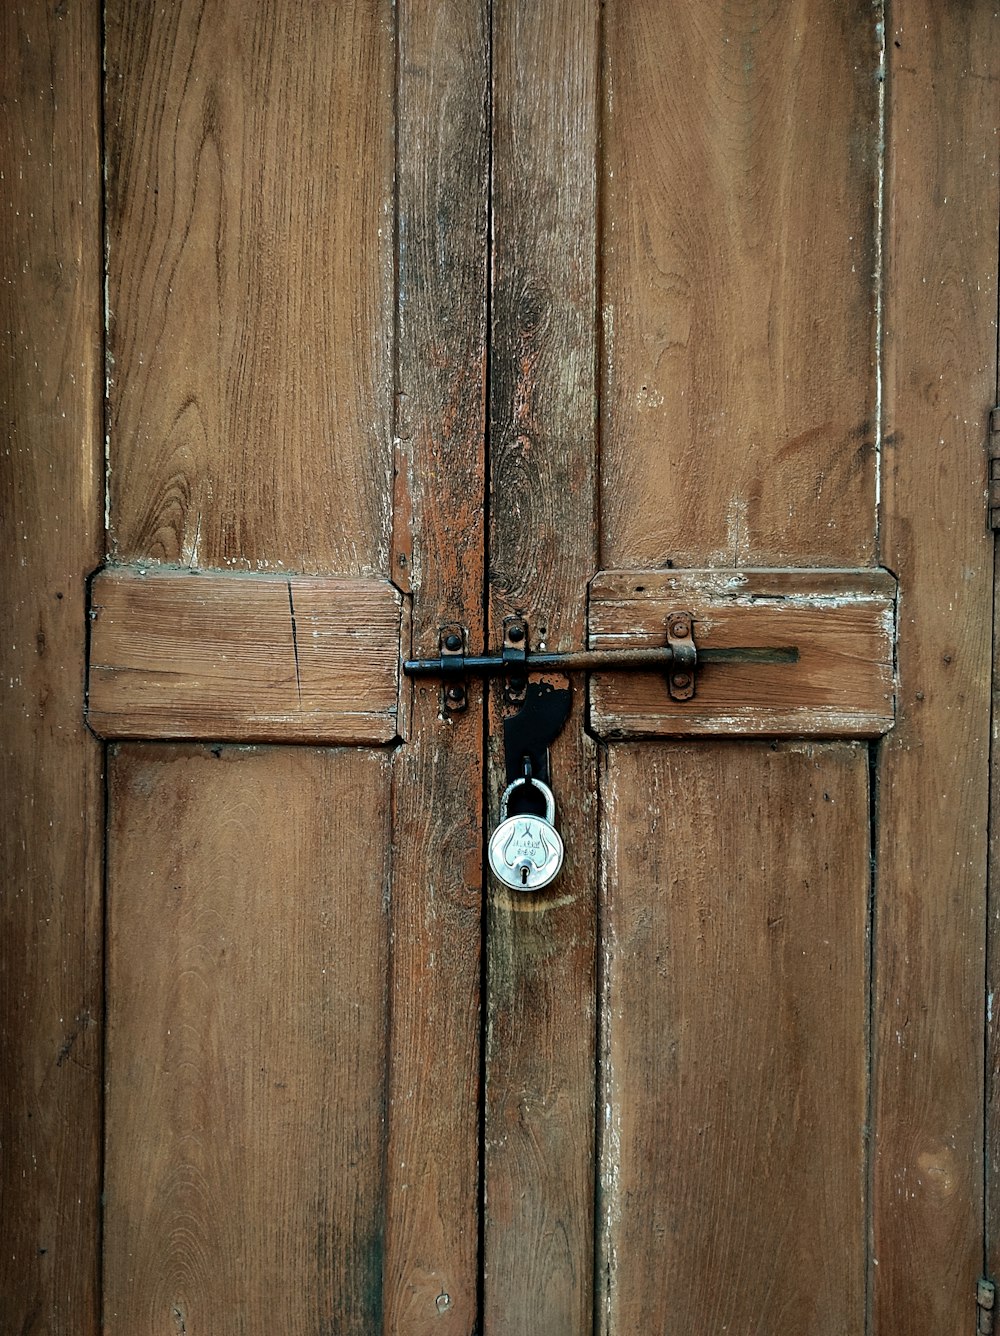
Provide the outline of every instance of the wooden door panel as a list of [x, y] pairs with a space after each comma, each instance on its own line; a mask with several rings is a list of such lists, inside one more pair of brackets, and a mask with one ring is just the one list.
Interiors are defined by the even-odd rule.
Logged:
[[[683, 6], [668, 26], [645, 4], [605, 8], [601, 557], [607, 566], [658, 567], [661, 587], [677, 566], [740, 568], [777, 561], [804, 568], [884, 562], [899, 579], [900, 727], [870, 756], [877, 781], [869, 796], [878, 857], [869, 929], [876, 947], [871, 982], [858, 919], [852, 921], [836, 993], [812, 1003], [817, 1044], [825, 1011], [841, 1006], [840, 1059], [852, 1073], [835, 1094], [860, 1118], [871, 1098], [873, 1153], [846, 1132], [825, 1142], [829, 1122], [799, 1106], [825, 1168], [800, 1160], [800, 1191], [821, 1173], [823, 1209], [844, 1212], [827, 1240], [818, 1283], [837, 1277], [827, 1305], [815, 1309], [794, 1265], [820, 1245], [824, 1221], [800, 1222], [793, 1245], [776, 1247], [756, 1229], [780, 1228], [798, 1206], [778, 1173], [763, 1172], [752, 1217], [732, 1191], [744, 1163], [760, 1165], [759, 1130], [780, 1117], [771, 1089], [751, 1099], [734, 1143], [685, 1156], [674, 1150], [696, 1111], [685, 1105], [674, 1137], [640, 1141], [641, 1188], [655, 1180], [664, 1200], [640, 1210], [619, 1185], [623, 1165], [617, 1132], [601, 1142], [601, 1174], [626, 1223], [606, 1205], [598, 1218], [604, 1256], [611, 1259], [604, 1319], [609, 1333], [683, 1314], [678, 1329], [788, 1327], [782, 1296], [793, 1294], [820, 1330], [858, 1330], [869, 1301], [878, 1332], [908, 1330], [915, 1296], [927, 1330], [960, 1330], [973, 1302], [980, 1209], [976, 982], [985, 908], [984, 850], [990, 543], [984, 524], [982, 435], [995, 366], [996, 180], [996, 95], [986, 104], [971, 86], [997, 26], [983, 5], [972, 33], [915, 3], [895, 6], [888, 63], [899, 74], [886, 107], [887, 176], [883, 194], [880, 157], [881, 34], [869, 7], [783, 7]], [[790, 895], [799, 858], [839, 871], [837, 883], [859, 914], [865, 900], [865, 765], [860, 751], [835, 745], [814, 751], [821, 791], [833, 793], [845, 755], [854, 757], [853, 821], [812, 827], [807, 789], [790, 787], [777, 861]], [[651, 1230], [667, 1203], [694, 1213], [677, 1225], [681, 1249], [710, 1219], [713, 1237], [730, 1228], [766, 1257], [722, 1298], [693, 1258], [614, 1287], [636, 1252], [618, 1244], [629, 1228]], [[714, 904], [719, 870], [766, 838], [734, 793], [695, 845], [684, 888], [695, 904]], [[628, 1109], [632, 1082], [662, 1070], [658, 1027], [629, 996], [605, 1022], [629, 1034], [628, 1048], [604, 1047], [604, 1084]], [[628, 837], [605, 816], [604, 845], [625, 841], [646, 898], [673, 885], [673, 862], [632, 853], [643, 829], [641, 798]], [[844, 1181], [861, 1193], [868, 1174], [875, 1233], [862, 1285], [863, 1254], [839, 1237], [851, 1218]], [[786, 1041], [796, 1035], [802, 983], [761, 971], [775, 989], [749, 1025], [782, 1015]], [[727, 1042], [709, 988], [692, 995], [693, 1029], [712, 1052]], [[674, 768], [687, 749], [653, 744], [629, 773], [637, 787]], [[732, 745], [729, 764], [751, 793], [764, 781], [756, 747]], [[604, 980], [627, 977], [629, 951], [615, 938], [604, 943]], [[978, 210], [958, 226], [944, 203], [973, 193]], [[604, 890], [602, 922], [621, 904], [613, 859]], [[620, 747], [612, 744], [606, 764], [622, 812]], [[647, 1108], [673, 1107], [663, 1077]], [[636, 687], [617, 683], [594, 694], [624, 698]], [[764, 1032], [750, 1042], [761, 1061]]]
[[0, 766], [3, 819], [0, 835], [0, 1173], [4, 1242], [0, 1255], [0, 1331], [46, 1335], [96, 1331], [99, 1309], [100, 1131], [102, 1000], [101, 862], [103, 817], [101, 748], [84, 724], [85, 640], [79, 633], [86, 578], [101, 557], [101, 477], [100, 22], [94, 5], [53, 6], [45, 0], [24, 0], [0, 7], [0, 267], [0, 406], [4, 432], [0, 458], [0, 642], [3, 721]]
[[[443, 711], [440, 686], [432, 681], [413, 687], [408, 744], [395, 757], [392, 795], [394, 826], [390, 969], [391, 985], [384, 1331], [395, 1336], [468, 1336], [478, 1321], [480, 1282], [480, 1183], [483, 690], [471, 682], [464, 712]], [[397, 5], [397, 293], [394, 520], [391, 574], [412, 605], [412, 647], [420, 655], [440, 652], [440, 627], [459, 623], [473, 646], [484, 637], [489, 135], [489, 24], [487, 0]]]
[[390, 582], [356, 577], [282, 577], [166, 571], [155, 568], [106, 568], [91, 581], [87, 722], [102, 737], [371, 744], [393, 741], [402, 725], [399, 697], [401, 597]]
[[994, 5], [938, 6], [931, 0], [905, 0], [890, 9], [887, 154], [882, 557], [900, 579], [899, 721], [880, 749], [876, 777], [878, 836], [876, 853], [873, 1246], [873, 1325], [891, 1336], [907, 1332], [913, 1308], [928, 1332], [963, 1333], [976, 1276], [983, 1265], [982, 1111], [987, 802], [994, 539], [986, 526], [985, 427], [996, 392], [997, 338], [998, 128], [1000, 124], [1000, 18]]
[[134, 744], [114, 747], [109, 822], [107, 1147], [105, 1181], [105, 1321], [110, 1332], [203, 1330], [308, 1333], [326, 1330], [369, 1336], [380, 1324], [385, 1134], [390, 759], [386, 753], [356, 750], [196, 748]]
[[[985, 525], [983, 435], [996, 384], [1000, 20], [989, 3], [593, 2], [338, 0], [336, 4], [106, 1], [102, 218], [98, 11], [19, 0], [10, 10], [2, 175], [9, 197], [6, 372], [9, 692], [3, 1045], [20, 1085], [0, 1128], [9, 1236], [0, 1326], [72, 1335], [108, 1333], [192, 1330], [585, 1336], [657, 1331], [962, 1332], [971, 1322], [998, 1105], [981, 1103], [992, 538]], [[526, 618], [532, 646], [560, 650], [661, 638], [664, 611], [682, 593], [707, 637], [747, 639], [793, 588], [802, 683], [707, 671], [692, 703], [667, 702], [659, 679], [573, 676], [574, 710], [551, 755], [566, 867], [550, 891], [503, 894], [484, 877], [482, 846], [501, 792], [503, 692], [471, 682], [461, 709], [434, 683], [400, 679], [398, 649], [436, 655], [444, 625], [460, 624], [470, 648], [499, 642], [506, 616]], [[106, 1067], [99, 1054], [101, 753], [81, 722], [89, 666], [91, 722], [107, 735]], [[92, 583], [93, 640], [86, 660], [84, 576], [99, 565], [102, 508], [108, 566]], [[101, 254], [106, 258], [106, 414], [99, 414]], [[107, 1197], [99, 1224], [101, 1126]]]
[[[501, 644], [505, 616], [526, 616], [533, 642], [566, 651], [585, 644], [587, 583], [598, 562], [595, 371], [598, 219], [594, 167], [598, 117], [598, 8], [575, 0], [493, 0], [492, 14], [493, 220], [490, 377], [489, 639]], [[593, 1308], [593, 1230], [596, 949], [595, 747], [583, 727], [580, 701], [551, 753], [559, 821], [568, 848], [565, 867], [550, 892], [534, 899], [488, 882], [484, 1144], [484, 1330], [499, 1336], [574, 1336], [589, 1329]], [[489, 828], [497, 823], [504, 778], [501, 690], [491, 690]]]
[[675, 565], [863, 565], [873, 561], [876, 268], [875, 205], [878, 175], [878, 18], [866, 0], [842, 4], [675, 4], [667, 17], [655, 0], [613, 0], [604, 7], [603, 58], [601, 560], [605, 568]]
[[109, 550], [119, 560], [154, 559], [193, 566], [347, 574], [386, 572], [390, 531], [393, 290], [393, 48], [390, 4], [356, 0], [325, 6], [212, 2], [152, 7], [138, 0], [108, 0], [106, 23], [106, 82], [110, 487]]
[[895, 686], [896, 582], [888, 571], [753, 570], [716, 568], [702, 571], [655, 570], [600, 573], [591, 581], [588, 620], [591, 647], [663, 646], [669, 617], [680, 610], [691, 613], [696, 651], [735, 647], [794, 648], [797, 658], [787, 663], [714, 664], [703, 655], [698, 661], [693, 699], [673, 701], [665, 673], [595, 673], [589, 689], [590, 725], [598, 736], [608, 738], [759, 734], [770, 736], [878, 737], [893, 726]]
[[[602, 766], [600, 1209], [598, 1218], [599, 1330], [611, 1336], [637, 1329], [863, 1332], [865, 1317], [869, 977], [866, 942], [870, 887], [867, 750], [844, 744], [810, 746], [702, 741], [697, 744], [609, 744]], [[664, 25], [652, 4], [608, 5], [604, 16], [601, 553], [605, 566], [656, 568], [636, 599], [668, 590], [675, 567], [727, 572], [772, 564], [816, 570], [815, 596], [830, 586], [827, 568], [873, 563], [876, 551], [875, 384], [878, 45], [869, 7], [685, 5]], [[775, 707], [795, 700], [791, 676], [811, 673], [809, 653], [755, 711], [752, 685], [741, 713], [741, 681], [720, 667], [703, 698], [736, 732], [775, 731]], [[593, 687], [597, 729], [610, 717], [606, 701], [629, 702], [614, 724], [626, 733], [664, 734], [639, 680]], [[699, 692], [680, 712], [697, 732]], [[677, 577], [689, 594], [698, 577], [682, 570]]]
[[[426, 233], [405, 180], [398, 187], [399, 228], [415, 258], [398, 267], [408, 302], [397, 323], [394, 226], [397, 53], [393, 7], [380, 1], [307, 7], [281, 1], [260, 5], [108, 6], [107, 39], [110, 553], [121, 567], [95, 580], [95, 647], [108, 644], [99, 597], [126, 592], [110, 654], [94, 663], [96, 721], [112, 732], [211, 739], [209, 749], [138, 746], [112, 750], [111, 937], [106, 1308], [110, 1331], [150, 1330], [161, 1323], [266, 1331], [468, 1330], [476, 1302], [479, 858], [453, 857], [441, 830], [477, 831], [481, 728], [451, 743], [435, 688], [412, 703], [424, 740], [409, 754], [230, 747], [231, 741], [391, 743], [402, 727], [397, 696], [402, 602], [417, 604], [414, 641], [468, 609], [433, 569], [460, 500], [480, 508], [482, 408], [460, 404], [452, 442], [439, 442], [443, 400], [418, 393], [404, 349], [415, 325], [424, 340], [450, 291], [458, 350], [438, 346], [438, 379], [457, 398], [469, 370], [482, 381], [483, 261], [471, 243], [485, 227], [485, 200], [467, 195], [471, 227], [453, 231], [461, 272], [480, 270], [479, 294], [438, 274], [437, 200]], [[428, 100], [448, 85], [447, 24], [443, 42], [404, 34], [405, 58], [435, 73]], [[427, 140], [406, 122], [421, 77], [399, 73], [398, 135], [414, 142], [406, 163], [425, 163]], [[455, 467], [436, 504], [422, 490], [433, 459]], [[146, 945], [162, 931], [171, 946], [151, 968]], [[172, 709], [198, 683], [198, 708]], [[135, 898], [151, 881], [166, 898]], [[469, 81], [481, 120], [484, 92]], [[332, 657], [316, 642], [336, 635]]]
[[603, 1081], [599, 1105], [602, 1179], [598, 1306], [604, 1332], [798, 1331], [863, 1333], [866, 1274], [867, 924], [870, 885], [867, 748], [858, 744], [744, 744], [705, 740], [668, 747], [621, 744], [608, 747], [602, 769], [603, 839], [601, 1030]]

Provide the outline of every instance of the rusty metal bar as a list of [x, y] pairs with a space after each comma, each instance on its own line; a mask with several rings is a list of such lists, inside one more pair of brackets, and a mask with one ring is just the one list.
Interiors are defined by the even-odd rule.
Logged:
[[[528, 652], [523, 659], [512, 660], [499, 654], [471, 655], [452, 654], [432, 659], [403, 661], [404, 674], [416, 677], [459, 677], [470, 675], [493, 677], [508, 675], [523, 676], [527, 673], [548, 671], [557, 672], [667, 671], [674, 663], [674, 650], [667, 645], [635, 648], [584, 650], [564, 652]], [[730, 648], [697, 648], [697, 664], [768, 664], [797, 662], [799, 655], [796, 647], [734, 647]]]

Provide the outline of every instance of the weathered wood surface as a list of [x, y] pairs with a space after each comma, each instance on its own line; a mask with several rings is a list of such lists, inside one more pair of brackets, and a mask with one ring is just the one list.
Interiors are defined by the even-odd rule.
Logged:
[[[159, 746], [117, 748], [112, 762], [111, 1077], [108, 1094], [106, 1312], [110, 1331], [225, 1329], [237, 1313], [249, 1332], [380, 1331], [385, 1253], [389, 1013], [390, 755], [385, 752], [174, 748]], [[289, 0], [157, 7], [112, 0], [105, 20], [110, 332], [110, 525], [115, 559], [227, 570], [388, 578], [392, 514], [394, 13], [388, 0], [304, 7]], [[301, 679], [303, 628], [292, 582]]]
[[797, 647], [798, 662], [779, 664], [698, 664], [695, 697], [682, 703], [671, 699], [665, 674], [593, 674], [590, 689], [590, 726], [601, 737], [651, 737], [716, 734], [749, 734], [848, 737], [879, 736], [892, 727], [894, 715], [895, 581], [887, 571], [716, 570], [602, 572], [590, 583], [589, 640], [593, 648], [665, 645], [667, 616], [676, 610], [693, 613], [696, 648]]
[[[1000, 567], [994, 551], [993, 632], [994, 645], [992, 669], [989, 837], [989, 860], [987, 882], [986, 1058], [985, 1081], [986, 1118], [985, 1125], [985, 1269], [988, 1276], [996, 1277], [1000, 1268], [1000, 1013], [996, 1007], [1000, 991], [1000, 857], [1000, 660], [996, 648], [997, 627], [1000, 623]], [[991, 526], [998, 518], [993, 504], [995, 497], [994, 475], [1000, 476], [1000, 461], [991, 457], [988, 491]], [[1000, 359], [998, 355], [994, 408], [991, 414], [991, 427], [1000, 432]], [[991, 456], [998, 442], [994, 431]]]
[[[867, 748], [834, 743], [807, 748], [707, 740], [609, 745], [601, 826], [610, 864], [602, 883], [602, 1073], [597, 1311], [604, 1336], [637, 1330], [862, 1332], [865, 1322], [868, 825]], [[610, 0], [602, 12], [601, 567], [854, 567], [875, 562], [875, 382], [878, 39], [870, 5], [735, 6], [716, 0], [674, 6], [668, 24], [653, 0]], [[670, 1015], [678, 1049], [664, 1048], [663, 1021]]]
[[[533, 645], [565, 650], [584, 644], [587, 582], [597, 565], [595, 373], [596, 343], [596, 185], [598, 46], [598, 7], [564, 0], [542, 6], [527, 0], [493, 0], [493, 290], [490, 401], [490, 640], [500, 644], [505, 615], [526, 615]], [[490, 884], [487, 941], [484, 1272], [483, 1329], [499, 1336], [581, 1336], [592, 1329], [595, 1031], [596, 782], [593, 746], [583, 728], [581, 701], [551, 755], [558, 823], [568, 850], [563, 872], [548, 890], [528, 898]], [[496, 824], [504, 770], [498, 684], [491, 693], [491, 827]]]
[[[997, 22], [987, 5], [901, 0], [891, 11], [883, 526], [877, 549], [873, 453], [877, 34], [868, 4], [739, 12], [712, 0], [663, 16], [651, 0], [605, 6], [600, 137], [593, 125], [595, 13], [498, 1], [491, 625], [516, 609], [552, 648], [582, 644], [585, 582], [599, 566], [885, 563], [901, 576], [901, 720], [878, 765], [879, 876], [875, 917], [871, 1330], [964, 1330], [981, 1261], [981, 1043], [968, 1022], [982, 1004], [989, 539], [983, 528], [983, 437], [995, 355]], [[307, 13], [287, 2], [157, 8], [114, 0], [107, 13], [112, 531], [121, 559], [394, 577], [413, 599], [415, 648], [433, 653], [439, 624], [457, 619], [482, 641], [488, 17], [481, 1], [398, 8], [376, 0]], [[436, 685], [413, 691], [413, 741], [389, 756], [126, 747], [113, 761], [120, 827], [108, 1167], [108, 1330], [224, 1324], [251, 1302], [264, 1329], [469, 1333], [476, 1320], [481, 693], [462, 720], [440, 719]], [[865, 749], [701, 742], [606, 748], [603, 1025], [599, 1318], [608, 1333], [670, 1322], [686, 1328], [860, 1330], [866, 970], [861, 906], [868, 826]], [[7, 12], [4, 249], [13, 267], [0, 307], [26, 356], [0, 375], [14, 428], [2, 478], [9, 507], [7, 800], [3, 1063], [25, 1078], [8, 1104], [2, 1183], [9, 1222], [0, 1324], [15, 1331], [95, 1330], [99, 959], [98, 846], [85, 815], [97, 794], [99, 749], [81, 728], [83, 572], [97, 565], [98, 243], [95, 201], [97, 17], [19, 3]], [[594, 929], [591, 751], [574, 718], [554, 757], [568, 869], [534, 914], [492, 898], [484, 1295], [490, 1331], [588, 1331]], [[399, 59], [399, 307], [393, 315], [392, 76]], [[302, 1103], [263, 1085], [245, 1053], [300, 1066]], [[593, 539], [592, 366], [602, 388], [601, 535]], [[601, 137], [603, 274], [595, 285], [591, 166]], [[121, 1081], [151, 1102], [143, 1141]], [[384, 909], [389, 810], [395, 823], [391, 907]], [[663, 1050], [661, 1016], [684, 1019], [677, 1050]], [[653, 837], [645, 833], [656, 787], [671, 797]], [[384, 1208], [384, 1312], [373, 1280]], [[598, 357], [584, 316], [602, 288]], [[399, 317], [398, 398], [393, 409], [390, 344]], [[739, 895], [724, 899], [718, 868], [740, 875]], [[617, 1211], [631, 1183], [651, 1209]], [[695, 857], [678, 861], [675, 832], [695, 838]], [[314, 910], [343, 926], [340, 939], [314, 927]], [[312, 976], [333, 961], [348, 989]], [[277, 814], [292, 834], [262, 838]], [[284, 984], [319, 1006], [294, 1009]]]
[[886, 219], [884, 479], [879, 556], [900, 577], [899, 724], [883, 743], [877, 771], [878, 830], [874, 967], [876, 1034], [874, 1069], [873, 1329], [883, 1336], [922, 1331], [958, 1334], [972, 1327], [976, 1276], [982, 1268], [982, 1099], [987, 787], [993, 540], [986, 528], [985, 432], [996, 378], [997, 168], [997, 131], [1000, 126], [1000, 21], [992, 4], [938, 5], [931, 0], [898, 0], [890, 10]]
[[604, 9], [603, 241], [602, 566], [649, 567], [671, 557], [679, 565], [864, 565], [874, 556], [874, 211], [877, 143], [876, 18], [868, 1], [777, 6], [688, 3], [671, 6], [668, 22], [656, 0], [610, 0]]
[[869, 881], [867, 755], [860, 744], [732, 744], [708, 739], [671, 747], [623, 744], [608, 748], [603, 775], [604, 834], [601, 1136], [606, 1173], [602, 1183], [601, 1313], [606, 1332], [803, 1332], [858, 1336], [864, 1332], [867, 1051], [867, 922]]
[[107, 1333], [226, 1331], [314, 1336], [319, 1330], [368, 1336], [380, 1329], [388, 942], [389, 756], [360, 750], [188, 748], [117, 744], [110, 800], [105, 1325]]
[[273, 742], [383, 743], [397, 734], [401, 596], [390, 583], [362, 578], [275, 577], [111, 568], [100, 573], [91, 584], [88, 722], [100, 736]]
[[107, 194], [112, 553], [121, 561], [148, 559], [207, 567], [371, 574], [385, 572], [388, 557], [393, 304], [393, 13], [389, 0], [354, 0], [319, 7], [280, 0], [151, 6], [143, 0], [109, 0], [106, 16]]
[[[385, 1279], [385, 1331], [393, 1336], [469, 1336], [478, 1322], [479, 1228], [480, 997], [482, 902], [483, 695], [480, 685], [471, 683], [466, 713], [442, 718], [438, 683], [415, 684], [408, 743], [396, 754], [394, 770], [391, 996]], [[488, 25], [486, 0], [448, 0], [434, 5], [403, 3], [398, 8], [398, 354], [395, 432], [397, 454], [392, 567], [394, 577], [412, 598], [414, 651], [437, 654], [439, 627], [456, 622], [465, 626], [470, 645], [482, 645], [484, 562], [488, 115]]]
[[101, 1053], [101, 749], [83, 723], [85, 577], [101, 558], [100, 111], [100, 37], [97, 7], [12, 0], [0, 8], [0, 273], [0, 406], [5, 444], [0, 452], [2, 697], [0, 884], [0, 1194], [3, 1207], [3, 1245], [0, 1249], [0, 1331], [35, 1336], [96, 1336], [99, 1323], [98, 1285]]

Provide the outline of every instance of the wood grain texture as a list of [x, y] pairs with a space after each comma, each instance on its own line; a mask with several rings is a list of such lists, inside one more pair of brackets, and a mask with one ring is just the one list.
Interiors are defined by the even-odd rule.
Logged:
[[895, 581], [887, 571], [726, 571], [602, 571], [591, 583], [588, 621], [590, 646], [602, 648], [665, 644], [667, 619], [674, 610], [693, 613], [696, 648], [797, 647], [797, 663], [742, 665], [699, 663], [695, 698], [682, 702], [671, 700], [665, 674], [594, 674], [590, 680], [590, 724], [599, 737], [654, 737], [717, 734], [748, 734], [852, 737], [879, 736], [892, 727], [894, 717]]
[[0, 745], [0, 1065], [5, 1089], [0, 1104], [0, 1200], [3, 1204], [3, 1246], [0, 1250], [0, 1330], [25, 1336], [97, 1336], [101, 1049], [101, 748], [83, 724], [85, 578], [101, 555], [100, 116], [100, 38], [96, 5], [47, 5], [38, 0], [10, 0], [0, 8], [0, 401], [5, 438], [0, 457], [0, 556], [3, 730]]
[[390, 526], [393, 259], [392, 254], [392, 10], [389, 0], [350, 0], [334, 5], [187, 0], [162, 7], [135, 0], [109, 0], [106, 19], [106, 75], [111, 531], [112, 551], [119, 560], [152, 559], [192, 565], [333, 573], [386, 573]]
[[[439, 684], [423, 682], [413, 686], [410, 739], [397, 753], [394, 770], [389, 1141], [387, 1181], [384, 1331], [392, 1336], [469, 1336], [478, 1322], [480, 1022], [482, 875], [483, 696], [478, 684], [471, 685], [467, 711], [442, 717]], [[463, 624], [471, 646], [483, 643], [488, 135], [488, 29], [486, 0], [448, 0], [431, 6], [407, 1], [397, 6], [398, 78], [398, 342], [393, 573], [412, 600], [414, 651], [437, 654], [440, 626]]]
[[[1000, 655], [997, 651], [997, 630], [1000, 625], [1000, 552], [994, 544], [992, 689], [991, 698], [989, 857], [987, 884], [987, 962], [985, 1103], [985, 1274], [994, 1278], [1000, 1270], [1000, 1013], [996, 1004], [1000, 991], [1000, 819]], [[999, 519], [995, 505], [1000, 484], [1000, 372], [1000, 350], [998, 346], [995, 391], [995, 405], [990, 416], [991, 435], [988, 450], [990, 460], [988, 485], [989, 519], [991, 526]]]
[[[867, 1156], [869, 820], [867, 749], [842, 743], [814, 747], [704, 741], [692, 745], [611, 745], [602, 782], [602, 827], [606, 860], [602, 906], [602, 1079], [598, 1307], [604, 1336], [635, 1330], [863, 1332], [866, 1320], [866, 1182]], [[875, 13], [861, 0], [844, 5], [694, 3], [675, 7], [667, 24], [656, 4], [610, 1], [604, 10], [602, 130], [601, 564], [610, 568], [668, 567], [853, 567], [876, 558], [875, 353], [879, 45]]]
[[110, 1334], [233, 1330], [306, 1336], [322, 1331], [368, 1336], [379, 1329], [381, 1302], [390, 758], [385, 752], [171, 748], [116, 744], [111, 765], [109, 893], [105, 1329]]
[[599, 1277], [602, 1332], [803, 1332], [857, 1336], [865, 1331], [865, 1171], [868, 848], [867, 749], [857, 744], [732, 744], [708, 740], [671, 746], [618, 745], [608, 748], [602, 781], [606, 849], [602, 896], [602, 1179]]
[[[526, 0], [493, 0], [493, 274], [490, 398], [490, 643], [501, 643], [505, 615], [526, 616], [533, 648], [570, 649], [584, 644], [587, 582], [597, 565], [595, 372], [596, 360], [596, 196], [598, 7], [562, 0], [541, 6]], [[561, 876], [544, 892], [527, 898], [493, 884], [489, 891], [487, 941], [484, 1272], [483, 1329], [495, 1336], [581, 1336], [592, 1328], [595, 1024], [596, 783], [593, 744], [584, 731], [580, 701], [551, 753], [558, 824], [568, 850]], [[498, 799], [504, 776], [499, 688], [491, 692], [490, 829], [499, 820]]]
[[608, 0], [604, 22], [601, 565], [611, 566], [700, 565], [866, 565], [874, 553], [874, 210], [877, 142], [876, 17], [869, 2], [732, 4], [725, 0], [672, 6], [668, 22], [657, 0]]
[[962, 1333], [972, 1325], [976, 1276], [982, 1268], [982, 1037], [993, 536], [986, 529], [985, 429], [996, 381], [998, 163], [1000, 25], [994, 5], [939, 6], [924, 0], [897, 0], [890, 14], [885, 313], [885, 425], [881, 557], [900, 577], [899, 724], [883, 745], [878, 768], [878, 867], [875, 965], [877, 1025], [874, 1102], [873, 1329], [883, 1336], [906, 1332]]
[[102, 737], [373, 744], [391, 741], [397, 732], [400, 644], [400, 595], [388, 582], [360, 578], [274, 577], [110, 568], [100, 573], [91, 585], [88, 723]]

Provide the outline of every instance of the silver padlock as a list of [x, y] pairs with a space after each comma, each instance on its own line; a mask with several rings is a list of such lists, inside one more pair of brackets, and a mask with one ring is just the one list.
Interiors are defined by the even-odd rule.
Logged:
[[[527, 891], [539, 890], [549, 884], [559, 874], [564, 858], [564, 843], [555, 827], [555, 798], [550, 788], [537, 779], [525, 777], [514, 780], [505, 790], [501, 799], [501, 821], [491, 837], [488, 850], [490, 866], [499, 880], [512, 889]], [[511, 795], [518, 787], [531, 784], [540, 789], [546, 801], [546, 812], [544, 817], [533, 814], [507, 815]]]

